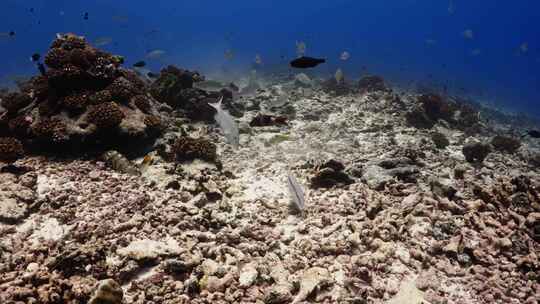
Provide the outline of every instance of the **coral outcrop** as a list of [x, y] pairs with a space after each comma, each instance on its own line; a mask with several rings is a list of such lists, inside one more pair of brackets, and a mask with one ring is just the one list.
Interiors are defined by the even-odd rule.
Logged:
[[332, 159], [328, 161], [317, 167], [314, 175], [311, 179], [311, 188], [330, 188], [336, 186], [343, 186], [348, 185], [354, 183], [354, 180], [350, 178], [346, 172], [344, 172], [345, 166], [341, 162]]
[[187, 71], [173, 66], [169, 66], [160, 71], [160, 77], [151, 85], [151, 93], [154, 98], [161, 102], [169, 105], [175, 109], [180, 110], [187, 118], [197, 121], [213, 122], [213, 120], [216, 110], [207, 104], [217, 102], [218, 98], [223, 97], [223, 102], [224, 108], [228, 110], [231, 115], [239, 117], [243, 115], [244, 109], [238, 104], [232, 102], [232, 94], [229, 90], [224, 89], [220, 92], [207, 92], [201, 89], [193, 88], [193, 83], [204, 80], [204, 77], [197, 72]]
[[[159, 134], [155, 119], [145, 122], [146, 115], [160, 116], [156, 109], [157, 102], [149, 95], [149, 88], [131, 71], [121, 68], [122, 57], [109, 54], [93, 47], [82, 37], [71, 34], [57, 36], [44, 60], [49, 68], [44, 76], [37, 76], [20, 86], [20, 92], [10, 93], [2, 97], [2, 106], [7, 112], [3, 114], [8, 126], [3, 135], [19, 138], [33, 153], [51, 149], [57, 152], [70, 151], [75, 153], [93, 149], [105, 149], [112, 148], [132, 150], [152, 141]], [[54, 145], [43, 145], [43, 143], [54, 143]]]
[[24, 156], [24, 149], [20, 141], [14, 138], [0, 138], [0, 161], [7, 162], [12, 162]]
[[209, 141], [203, 138], [195, 138], [184, 136], [177, 139], [173, 147], [173, 152], [177, 161], [188, 161], [196, 159], [200, 159], [213, 162], [216, 161], [217, 155], [216, 149], [216, 145]]
[[480, 142], [469, 142], [463, 146], [462, 152], [468, 162], [473, 163], [482, 163], [487, 156], [492, 152], [492, 148], [489, 144]]
[[249, 124], [252, 127], [260, 127], [278, 125], [286, 125], [287, 123], [287, 117], [283, 116], [277, 116], [259, 113], [253, 118]]
[[365, 93], [379, 91], [387, 91], [385, 92], [391, 91], [391, 89], [387, 87], [382, 77], [373, 75], [369, 75], [371, 76], [365, 76], [360, 79], [358, 85], [358, 89], [359, 87], [360, 91]]
[[510, 154], [514, 153], [521, 147], [521, 143], [518, 139], [513, 137], [500, 135], [495, 135], [491, 140], [491, 144], [497, 152], [498, 151], [505, 152]]

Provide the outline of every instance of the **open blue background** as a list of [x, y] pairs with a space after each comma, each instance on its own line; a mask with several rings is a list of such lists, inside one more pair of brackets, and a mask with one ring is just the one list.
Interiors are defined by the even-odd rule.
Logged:
[[[225, 67], [248, 71], [256, 54], [260, 54], [266, 66], [286, 65], [281, 55], [288, 59], [295, 57], [295, 41], [305, 41], [308, 55], [326, 57], [329, 63], [320, 67], [314, 72], [330, 76], [340, 66], [349, 78], [359, 77], [365, 66], [368, 72], [381, 75], [394, 84], [409, 85], [419, 81], [446, 85], [452, 92], [472, 96], [479, 101], [497, 106], [540, 116], [540, 2], [531, 0], [498, 1], [486, 0], [453, 0], [454, 14], [449, 14], [449, 0], [287, 0], [235, 0], [231, 1], [201, 0], [184, 1], [180, 0], [84, 0], [3, 0], [0, 19], [0, 32], [16, 31], [14, 38], [0, 37], [0, 82], [5, 83], [19, 75], [29, 75], [38, 72], [28, 58], [35, 52], [45, 53], [56, 33], [71, 32], [86, 36], [90, 42], [100, 37], [111, 37], [113, 42], [103, 48], [114, 53], [124, 55], [128, 65], [142, 59], [149, 50], [160, 49], [167, 52], [160, 60], [148, 60], [149, 68], [157, 70], [163, 65], [173, 63], [182, 67], [200, 69], [205, 73]], [[227, 62], [222, 54], [227, 49], [233, 50], [235, 55], [233, 61]], [[351, 53], [351, 58], [345, 62], [339, 61], [339, 54], [345, 50]], [[473, 30], [475, 38], [471, 40], [464, 39], [463, 32], [467, 29]], [[519, 51], [519, 46], [526, 41], [530, 49], [525, 53]], [[474, 49], [481, 50], [478, 56], [471, 55]], [[85, 12], [89, 12], [89, 20], [82, 20]], [[425, 40], [435, 40], [435, 44], [429, 45]]]

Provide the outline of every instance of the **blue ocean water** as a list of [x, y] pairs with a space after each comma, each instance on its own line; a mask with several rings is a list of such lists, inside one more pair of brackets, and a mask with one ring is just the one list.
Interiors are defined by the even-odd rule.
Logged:
[[[157, 71], [164, 65], [172, 64], [209, 73], [247, 73], [253, 65], [255, 55], [259, 54], [263, 62], [261, 69], [286, 69], [288, 61], [296, 56], [296, 41], [306, 42], [306, 55], [327, 58], [327, 63], [311, 72], [330, 77], [340, 67], [350, 80], [367, 73], [381, 75], [394, 86], [413, 87], [420, 84], [441, 88], [446, 86], [449, 91], [496, 107], [540, 116], [540, 2], [529, 0], [501, 1], [430, 0], [372, 1], [345, 0], [249, 1], [223, 1], [201, 0], [195, 1], [163, 0], [155, 1], [127, 0], [112, 1], [108, 0], [80, 1], [54, 0], [3, 0], [0, 22], [0, 83], [8, 85], [18, 77], [37, 73], [36, 66], [28, 59], [34, 52], [44, 54], [57, 33], [72, 32], [84, 36], [91, 42], [110, 42], [100, 47], [108, 51], [125, 56], [128, 65], [140, 60], [147, 60], [149, 69]], [[164, 55], [149, 59], [145, 57], [149, 51], [162, 50]], [[352, 56], [346, 61], [340, 60], [340, 55], [345, 50]], [[224, 53], [229, 49], [233, 59], [226, 59]], [[6, 35], [14, 30], [15, 36]]]

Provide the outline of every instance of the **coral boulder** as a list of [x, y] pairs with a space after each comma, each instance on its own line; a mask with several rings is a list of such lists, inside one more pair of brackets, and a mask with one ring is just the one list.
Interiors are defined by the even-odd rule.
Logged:
[[[72, 34], [58, 35], [44, 59], [48, 68], [44, 76], [36, 76], [20, 86], [20, 92], [10, 93], [2, 97], [2, 106], [6, 111], [6, 124], [2, 126], [4, 121], [0, 122], [0, 127], [4, 136], [17, 138], [33, 152], [41, 152], [50, 149], [56, 151], [84, 152], [89, 150], [128, 149], [132, 151], [134, 147], [142, 148], [145, 144], [149, 144], [159, 135], [161, 128], [156, 128], [156, 122], [160, 121], [157, 109], [157, 101], [149, 94], [150, 88], [131, 71], [121, 68], [122, 57], [113, 55], [94, 48], [82, 37]], [[150, 115], [154, 116], [149, 123], [144, 120]]]

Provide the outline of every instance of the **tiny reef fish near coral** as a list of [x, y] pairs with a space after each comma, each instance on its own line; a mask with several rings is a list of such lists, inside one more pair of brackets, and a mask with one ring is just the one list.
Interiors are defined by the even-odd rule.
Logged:
[[310, 57], [306, 57], [304, 56], [299, 58], [295, 59], [290, 62], [290, 66], [294, 68], [312, 68], [322, 63], [325, 63], [326, 61], [325, 59], [321, 59]]
[[147, 51], [146, 58], [151, 59], [157, 59], [163, 56], [166, 52], [162, 50], [158, 49], [154, 50]]
[[139, 61], [135, 63], [132, 65], [135, 67], [143, 68], [142, 67], [146, 66], [146, 62], [144, 61]]

